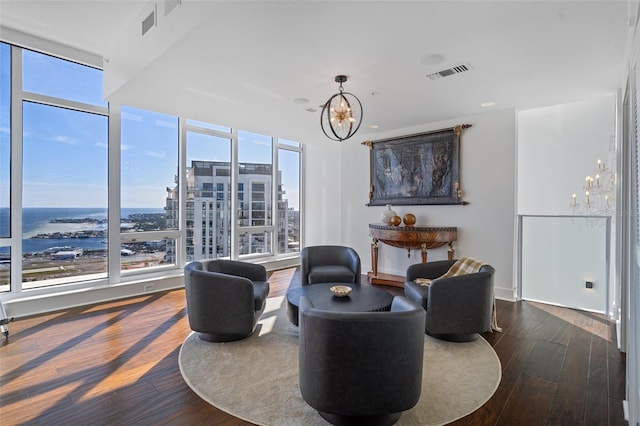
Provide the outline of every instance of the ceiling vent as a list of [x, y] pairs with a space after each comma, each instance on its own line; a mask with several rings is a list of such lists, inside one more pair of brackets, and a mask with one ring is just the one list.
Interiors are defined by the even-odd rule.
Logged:
[[447, 69], [431, 74], [429, 74], [426, 76], [433, 80], [465, 72], [474, 68], [468, 63], [465, 63], [460, 65]]
[[155, 7], [154, 9], [142, 22], [142, 36], [143, 36], [156, 25], [156, 12]]
[[165, 0], [164, 3], [164, 15], [165, 17], [179, 5], [181, 5], [182, 1], [183, 0]]

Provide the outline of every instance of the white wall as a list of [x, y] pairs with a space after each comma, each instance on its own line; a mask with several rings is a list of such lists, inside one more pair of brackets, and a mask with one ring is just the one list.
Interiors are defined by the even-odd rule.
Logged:
[[[603, 313], [606, 309], [607, 283], [607, 218], [541, 217], [523, 217], [522, 228], [522, 298]], [[585, 285], [586, 280], [593, 283], [593, 289], [588, 289]]]
[[[368, 223], [377, 223], [384, 206], [367, 207], [369, 182], [369, 149], [360, 143], [366, 139], [374, 140], [451, 127], [458, 124], [471, 124], [472, 127], [463, 131], [460, 150], [460, 174], [463, 197], [470, 205], [403, 206], [393, 205], [394, 210], [401, 215], [411, 212], [417, 216], [417, 225], [458, 226], [458, 240], [454, 245], [456, 257], [469, 256], [489, 263], [497, 270], [494, 280], [497, 298], [513, 299], [513, 282], [515, 210], [515, 109], [505, 109], [446, 121], [373, 134], [358, 134], [351, 139], [342, 143], [342, 205], [341, 216], [335, 218], [341, 225], [341, 243], [354, 247], [361, 257], [363, 272], [371, 270], [370, 244], [371, 240], [368, 234]], [[420, 252], [415, 250], [409, 259], [405, 250], [380, 244], [379, 272], [404, 275], [409, 264], [420, 262]], [[447, 246], [429, 251], [428, 260], [447, 259]]]
[[611, 95], [588, 100], [518, 112], [518, 186], [517, 212], [522, 215], [572, 215], [572, 194], [576, 193], [580, 202], [584, 199], [584, 180], [587, 175], [594, 176], [597, 168], [597, 159], [608, 162], [610, 137], [615, 134], [615, 96]]
[[346, 243], [340, 232], [342, 222], [350, 213], [343, 211], [343, 184], [341, 176], [341, 158], [340, 154], [341, 146], [338, 142], [327, 139], [316, 143], [309, 143], [305, 139], [305, 169], [302, 195], [305, 208], [305, 214], [303, 234], [303, 242], [305, 246], [318, 245], [342, 245]]

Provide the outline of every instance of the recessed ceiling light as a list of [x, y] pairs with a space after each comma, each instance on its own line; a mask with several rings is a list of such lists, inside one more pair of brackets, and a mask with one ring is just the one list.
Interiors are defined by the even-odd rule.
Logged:
[[371, 129], [375, 129], [379, 128], [379, 125], [375, 124], [374, 124], [367, 126]]
[[293, 102], [297, 104], [305, 104], [309, 102], [309, 99], [305, 98], [297, 98], [293, 99]]
[[479, 105], [482, 107], [490, 107], [495, 105], [495, 102], [485, 102]]
[[421, 59], [420, 62], [423, 65], [430, 66], [438, 64], [444, 61], [445, 57], [444, 55], [440, 54], [432, 54]]

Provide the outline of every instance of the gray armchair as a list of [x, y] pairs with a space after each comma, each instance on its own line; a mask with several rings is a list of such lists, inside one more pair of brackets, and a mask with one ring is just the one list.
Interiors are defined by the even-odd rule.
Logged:
[[416, 405], [421, 393], [424, 346], [424, 330], [425, 312], [421, 307], [404, 297], [398, 295], [393, 301], [390, 312], [351, 313], [317, 310], [306, 296], [301, 298], [299, 316], [299, 383], [303, 399], [330, 423], [340, 425], [393, 425], [403, 412]]
[[[462, 342], [476, 340], [481, 333], [491, 330], [494, 298], [493, 277], [495, 271], [493, 267], [489, 265], [482, 266], [479, 272], [461, 275], [440, 279], [436, 279], [448, 271], [456, 260], [446, 260], [410, 265], [407, 270], [404, 291], [407, 297], [422, 306], [426, 311], [425, 333], [443, 340]], [[434, 279], [428, 287], [421, 286], [413, 281], [417, 278], [423, 278]]]
[[269, 291], [265, 266], [238, 261], [211, 259], [212, 260], [195, 261], [185, 266], [185, 286], [188, 318], [191, 329], [199, 333], [201, 339], [213, 342], [225, 342], [237, 340], [249, 336], [254, 332], [256, 324], [264, 310]]
[[309, 246], [303, 248], [301, 252], [301, 285], [332, 282], [339, 283], [350, 283], [361, 284], [361, 264], [360, 259], [356, 251], [350, 247], [338, 246]]

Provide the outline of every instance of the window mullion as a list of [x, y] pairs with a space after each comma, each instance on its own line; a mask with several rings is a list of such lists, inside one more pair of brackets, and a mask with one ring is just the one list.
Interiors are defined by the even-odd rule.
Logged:
[[121, 165], [121, 106], [119, 105], [111, 105], [108, 127], [108, 205], [107, 215], [109, 227], [108, 228], [108, 249], [107, 253], [108, 259], [108, 278], [110, 283], [119, 283], [121, 275], [120, 260], [120, 225], [121, 193], [121, 175], [120, 171]]
[[102, 115], [109, 115], [109, 108], [101, 107], [65, 99], [57, 98], [45, 95], [30, 92], [22, 91], [23, 100], [50, 106], [71, 109], [84, 112]]
[[231, 188], [230, 193], [230, 218], [231, 224], [230, 228], [231, 234], [231, 248], [230, 255], [231, 259], [237, 260], [239, 257], [239, 237], [240, 233], [237, 208], [238, 204], [237, 200], [238, 194], [239, 170], [238, 157], [239, 159], [238, 149], [239, 141], [237, 129], [233, 127], [231, 137], [231, 163], [230, 184]]
[[179, 131], [178, 174], [178, 180], [177, 184], [179, 189], [178, 193], [179, 203], [179, 209], [178, 213], [180, 237], [176, 243], [176, 264], [180, 267], [184, 267], [187, 262], [187, 255], [186, 251], [187, 247], [187, 181], [187, 135], [188, 129], [186, 125], [186, 119], [180, 116], [178, 121]]
[[[278, 157], [278, 152], [279, 146], [277, 137], [272, 139], [272, 159], [271, 196], [271, 225], [270, 229], [271, 235], [271, 241], [270, 252], [275, 256], [279, 255], [278, 246], [278, 233], [280, 220], [279, 213], [279, 187], [282, 183], [278, 179], [279, 164]], [[285, 211], [284, 214], [288, 214]]]
[[21, 211], [22, 201], [23, 152], [22, 145], [23, 134], [22, 91], [22, 49], [17, 47], [11, 47], [11, 125], [11, 224], [11, 292], [22, 292], [22, 286], [22, 226], [23, 228]]

